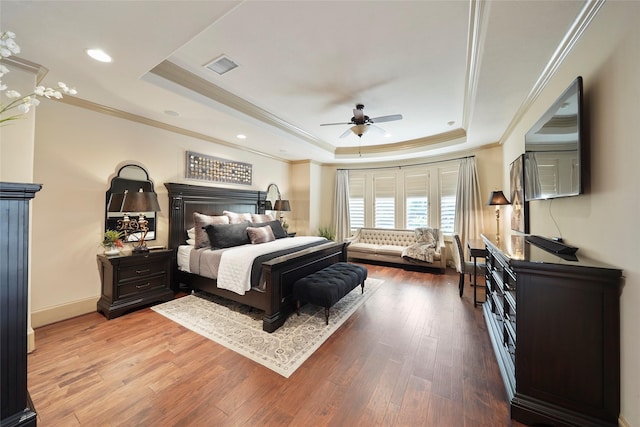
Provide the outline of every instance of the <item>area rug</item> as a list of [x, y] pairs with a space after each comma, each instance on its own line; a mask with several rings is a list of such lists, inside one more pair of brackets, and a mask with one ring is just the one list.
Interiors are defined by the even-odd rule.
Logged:
[[287, 319], [284, 325], [272, 333], [262, 331], [262, 312], [234, 302], [205, 293], [200, 293], [183, 297], [152, 307], [153, 310], [175, 322], [244, 356], [288, 378], [298, 368], [382, 285], [383, 281], [375, 278], [367, 278], [363, 295], [359, 286], [330, 308], [329, 325], [325, 324], [324, 308], [309, 304], [304, 305], [300, 311], [300, 316], [293, 314]]

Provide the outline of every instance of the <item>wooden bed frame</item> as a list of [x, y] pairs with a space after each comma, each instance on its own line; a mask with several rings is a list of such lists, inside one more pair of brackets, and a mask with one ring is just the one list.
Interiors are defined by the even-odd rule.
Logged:
[[266, 287], [264, 292], [252, 290], [242, 295], [226, 290], [217, 288], [216, 280], [181, 271], [177, 267], [177, 246], [186, 244], [186, 230], [194, 226], [193, 213], [197, 212], [209, 215], [222, 215], [224, 210], [242, 213], [264, 213], [266, 196], [265, 192], [171, 183], [165, 183], [169, 197], [169, 248], [174, 250], [173, 255], [174, 277], [173, 290], [178, 291], [182, 285], [192, 289], [205, 291], [264, 311], [263, 330], [272, 332], [282, 325], [294, 308], [292, 297], [292, 285], [298, 279], [340, 261], [347, 261], [347, 243], [330, 242], [273, 259], [263, 263], [264, 274], [266, 281]]

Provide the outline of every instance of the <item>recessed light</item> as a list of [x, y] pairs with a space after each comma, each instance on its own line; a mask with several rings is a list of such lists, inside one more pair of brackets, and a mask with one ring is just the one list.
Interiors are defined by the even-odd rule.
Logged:
[[107, 63], [112, 62], [112, 58], [107, 53], [100, 49], [87, 49], [86, 52], [90, 57], [100, 62], [103, 62]]
[[237, 137], [239, 139], [246, 139], [247, 137], [246, 135], [242, 134], [238, 134]]
[[164, 112], [165, 114], [173, 117], [177, 117], [180, 116], [180, 113], [176, 111], [170, 110], [165, 110]]
[[449, 126], [453, 126], [455, 123], [455, 121], [450, 121], [447, 123]]

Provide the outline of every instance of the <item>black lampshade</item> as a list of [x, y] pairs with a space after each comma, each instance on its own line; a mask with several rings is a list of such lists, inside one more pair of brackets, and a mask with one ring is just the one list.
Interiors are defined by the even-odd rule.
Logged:
[[109, 212], [122, 212], [122, 207], [124, 200], [125, 193], [112, 193], [110, 196], [108, 203], [107, 210]]
[[289, 211], [291, 210], [289, 200], [276, 200], [274, 208], [274, 210], [279, 211]]
[[126, 192], [125, 195], [120, 212], [158, 212], [161, 210], [157, 200], [157, 195], [153, 192]]
[[487, 205], [508, 205], [512, 204], [509, 201], [504, 195], [502, 191], [492, 191], [488, 200]]

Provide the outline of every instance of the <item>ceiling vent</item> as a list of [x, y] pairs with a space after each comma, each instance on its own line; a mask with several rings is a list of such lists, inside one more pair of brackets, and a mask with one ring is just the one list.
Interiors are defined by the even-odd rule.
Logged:
[[221, 75], [239, 66], [234, 61], [224, 55], [217, 58], [205, 66], [206, 68], [215, 72], [220, 75]]

